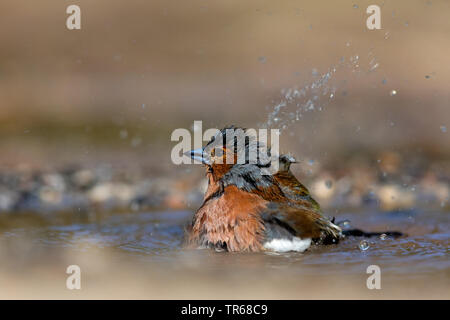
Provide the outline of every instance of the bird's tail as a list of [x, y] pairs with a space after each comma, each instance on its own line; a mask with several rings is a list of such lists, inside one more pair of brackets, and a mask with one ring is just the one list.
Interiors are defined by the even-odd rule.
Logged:
[[[383, 235], [387, 236], [385, 237], [397, 238], [405, 235], [405, 234], [399, 231], [395, 231], [375, 232], [367, 232], [357, 228], [352, 229], [344, 230], [342, 232], [342, 236], [347, 237], [347, 236], [356, 237], [364, 237], [368, 238], [373, 237], [379, 237]], [[335, 223], [339, 226], [349, 222], [349, 220], [345, 220]], [[334, 222], [334, 217], [332, 221]]]
[[319, 219], [318, 224], [320, 225], [321, 231], [322, 229], [321, 243], [326, 244], [333, 244], [338, 243], [340, 238], [342, 238], [342, 230], [338, 225], [334, 224], [334, 219], [330, 220], [326, 218], [321, 218], [323, 219]]
[[405, 235], [404, 234], [404, 233], [397, 231], [374, 232], [366, 232], [360, 229], [351, 229], [342, 231], [343, 236], [364, 237], [368, 237], [366, 238], [375, 237], [379, 237], [383, 235], [387, 236], [388, 237], [397, 238]]

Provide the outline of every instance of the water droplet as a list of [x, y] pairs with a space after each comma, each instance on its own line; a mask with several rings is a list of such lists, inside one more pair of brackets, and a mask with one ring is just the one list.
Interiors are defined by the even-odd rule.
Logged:
[[361, 240], [359, 244], [359, 248], [361, 251], [365, 251], [369, 249], [370, 245], [369, 245], [368, 241], [364, 240]]
[[331, 188], [333, 184], [331, 180], [327, 180], [325, 183], [325, 184], [328, 189], [332, 189]]
[[354, 4], [353, 7], [354, 9], [358, 9], [360, 7], [356, 4]]
[[314, 162], [316, 162], [312, 159], [308, 161], [308, 163], [310, 166], [314, 165]]
[[375, 63], [370, 69], [370, 71], [372, 71], [376, 69], [379, 65], [379, 63]]
[[386, 84], [387, 82], [387, 80], [386, 79], [382, 79], [382, 84]]
[[447, 131], [447, 127], [445, 125], [441, 125], [440, 128], [441, 132], [446, 133]]
[[341, 226], [343, 227], [341, 228], [347, 230], [351, 228], [351, 225], [349, 221], [347, 220], [343, 222], [342, 222]]
[[258, 59], [259, 62], [261, 63], [265, 63], [266, 61], [266, 57], [264, 56], [260, 56]]
[[133, 147], [137, 147], [141, 144], [142, 140], [140, 137], [134, 137], [131, 142], [131, 146]]
[[382, 240], [386, 240], [387, 239], [387, 235], [384, 233], [380, 235], [380, 239]]
[[425, 75], [425, 77], [426, 79], [430, 79], [430, 75]]
[[391, 90], [390, 92], [390, 96], [395, 96], [397, 93], [397, 91], [395, 90]]
[[120, 138], [122, 139], [126, 139], [128, 136], [128, 131], [124, 129], [120, 131], [119, 134]]

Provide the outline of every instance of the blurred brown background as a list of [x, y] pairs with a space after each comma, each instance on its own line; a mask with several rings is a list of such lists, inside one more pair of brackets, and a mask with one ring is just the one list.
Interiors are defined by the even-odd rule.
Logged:
[[[290, 298], [448, 298], [448, 220], [450, 189], [450, 1], [426, 0], [329, 1], [205, 0], [176, 1], [146, 0], [0, 0], [0, 261], [0, 298]], [[190, 209], [186, 217], [201, 204], [205, 182], [199, 166], [174, 166], [170, 158], [172, 130], [192, 127], [194, 120], [203, 120], [203, 129], [234, 125], [260, 128], [290, 88], [305, 89], [305, 96], [291, 101], [281, 112], [301, 112], [302, 117], [284, 129], [280, 140], [282, 151], [289, 151], [302, 162], [292, 170], [309, 187], [327, 215], [355, 221], [355, 225], [370, 231], [398, 229], [410, 236], [397, 241], [373, 241], [369, 250], [361, 253], [358, 239], [334, 248], [302, 255], [283, 256], [257, 255], [223, 255], [207, 252], [186, 253], [180, 249], [184, 231], [183, 224], [167, 213], [155, 219], [148, 211]], [[370, 263], [383, 265], [383, 291], [366, 290], [366, 266]], [[66, 268], [70, 263], [83, 266], [83, 292], [66, 290]], [[374, 3], [380, 6], [382, 31], [366, 29], [366, 8]], [[81, 7], [81, 30], [66, 29], [66, 8], [73, 3]], [[335, 67], [336, 71], [324, 86], [313, 90], [310, 86]], [[373, 221], [374, 212], [400, 211], [398, 215], [382, 215], [392, 220]], [[347, 207], [361, 212], [361, 223], [355, 214], [349, 217]], [[314, 100], [315, 110], [304, 110], [309, 99]], [[110, 217], [108, 211], [121, 209], [123, 214]]]
[[[170, 133], [177, 127], [191, 128], [194, 120], [204, 120], [204, 128], [233, 124], [254, 127], [266, 120], [268, 113], [280, 101], [282, 88], [302, 87], [314, 81], [313, 69], [321, 75], [344, 59], [359, 55], [358, 68], [340, 67], [329, 83], [336, 89], [335, 98], [320, 112], [310, 112], [284, 132], [280, 143], [299, 157], [315, 157], [323, 161], [334, 162], [355, 151], [386, 149], [405, 150], [440, 158], [448, 156], [450, 136], [441, 126], [449, 127], [450, 39], [450, 3], [446, 1], [377, 1], [381, 8], [382, 30], [367, 31], [365, 10], [373, 1], [192, 1], [103, 1], [47, 1], [3, 0], [0, 5], [2, 27], [0, 31], [0, 164], [7, 165], [25, 162], [50, 165], [68, 162], [131, 160], [165, 167], [170, 160]], [[66, 28], [66, 7], [74, 3], [81, 7], [83, 29], [71, 31]]]

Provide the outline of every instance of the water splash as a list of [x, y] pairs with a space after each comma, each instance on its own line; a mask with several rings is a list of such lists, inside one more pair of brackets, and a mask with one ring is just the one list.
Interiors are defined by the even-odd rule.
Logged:
[[369, 72], [373, 72], [374, 71], [379, 67], [380, 63], [379, 63], [374, 55], [373, 51], [370, 51], [368, 55], [369, 61], [370, 59], [369, 66]]
[[[280, 129], [280, 133], [291, 125], [303, 119], [304, 114], [312, 112], [321, 112], [336, 98], [337, 86], [331, 81], [338, 71], [344, 68], [350, 71], [357, 76], [374, 72], [380, 65], [373, 51], [372, 47], [368, 53], [368, 64], [362, 71], [360, 57], [358, 54], [351, 55], [348, 59], [341, 57], [339, 62], [329, 67], [327, 71], [321, 74], [317, 69], [313, 68], [311, 73], [313, 80], [302, 87], [296, 86], [282, 89], [280, 99], [274, 102], [272, 107], [269, 107], [269, 113], [266, 121], [259, 126], [264, 128], [273, 127]], [[346, 46], [350, 46], [351, 42], [347, 42]], [[346, 95], [345, 90], [342, 95]], [[395, 91], [394, 95], [398, 92]]]
[[[302, 119], [304, 114], [310, 112], [321, 112], [336, 96], [337, 87], [330, 82], [340, 67], [347, 67], [355, 73], [360, 73], [360, 59], [359, 55], [352, 55], [347, 61], [343, 56], [338, 63], [332, 66], [324, 73], [320, 74], [316, 68], [312, 69], [312, 77], [315, 79], [302, 87], [294, 86], [296, 87], [286, 88], [281, 90], [281, 96], [280, 100], [274, 103], [273, 109], [268, 115], [267, 121], [260, 126], [263, 127], [276, 127], [282, 131]], [[379, 66], [373, 56], [369, 72], [374, 70]]]
[[331, 67], [327, 72], [319, 76], [318, 70], [313, 69], [312, 73], [313, 77], [317, 79], [301, 88], [296, 87], [284, 89], [281, 90], [282, 99], [273, 106], [273, 111], [269, 113], [267, 121], [263, 126], [268, 127], [276, 126], [282, 130], [286, 129], [291, 124], [300, 120], [305, 112], [322, 111], [324, 105], [335, 96], [336, 88], [329, 85], [328, 83], [337, 70], [337, 67]]

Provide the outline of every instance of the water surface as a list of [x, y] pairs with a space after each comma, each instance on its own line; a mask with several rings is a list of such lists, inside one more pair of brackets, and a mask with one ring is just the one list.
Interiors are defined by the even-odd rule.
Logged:
[[[342, 297], [369, 297], [374, 294], [366, 288], [366, 268], [370, 265], [378, 265], [382, 271], [384, 294], [375, 297], [418, 297], [421, 293], [433, 297], [448, 296], [450, 262], [448, 255], [450, 229], [447, 212], [349, 212], [337, 214], [337, 220], [349, 219], [351, 225], [371, 231], [400, 230], [408, 235], [397, 239], [376, 237], [367, 239], [368, 248], [362, 251], [361, 238], [347, 238], [337, 245], [311, 247], [306, 253], [221, 253], [208, 250], [188, 250], [183, 248], [184, 229], [193, 214], [189, 211], [157, 212], [98, 214], [56, 214], [31, 217], [27, 214], [0, 217], [0, 240], [2, 264], [2, 278], [10, 279], [25, 273], [36, 281], [40, 273], [48, 274], [53, 284], [52, 272], [58, 268], [57, 277], [64, 277], [64, 265], [79, 264], [86, 274], [102, 284], [111, 273], [123, 275], [107, 282], [109, 286], [124, 287], [133, 283], [132, 291], [139, 297], [158, 298], [155, 288], [172, 287], [163, 297], [225, 297], [229, 294], [250, 298], [254, 297], [281, 298], [337, 297], [335, 292], [341, 292]], [[109, 290], [103, 291], [101, 284], [90, 292], [95, 297], [112, 294]], [[45, 296], [51, 296], [55, 289], [51, 284]], [[230, 283], [243, 288], [238, 292], [229, 287]], [[124, 297], [116, 289], [112, 297]], [[9, 297], [4, 290], [2, 295]], [[23, 284], [25, 290], [28, 284]]]

